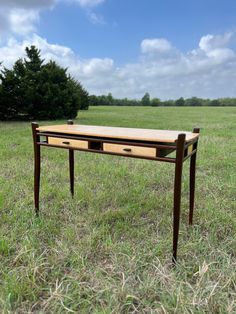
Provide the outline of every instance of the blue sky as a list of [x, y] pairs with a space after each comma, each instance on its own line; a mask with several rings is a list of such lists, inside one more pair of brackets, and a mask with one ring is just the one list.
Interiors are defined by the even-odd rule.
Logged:
[[11, 66], [16, 59], [23, 56], [26, 45], [35, 44], [41, 49], [42, 55], [46, 60], [53, 59], [63, 66], [68, 68], [69, 72], [79, 80], [91, 94], [106, 94], [110, 92], [117, 97], [140, 98], [147, 91], [154, 97], [164, 99], [196, 96], [210, 98], [236, 96], [236, 87], [234, 83], [236, 78], [236, 0], [230, 0], [132, 0], [0, 0], [0, 60], [7, 66]]
[[51, 42], [54, 42], [71, 47], [76, 53], [80, 54], [84, 57], [94, 57], [94, 54], [99, 57], [113, 57], [118, 63], [123, 62], [132, 61], [137, 58], [140, 42], [145, 38], [150, 38], [163, 37], [168, 39], [171, 43], [182, 51], [187, 51], [198, 45], [199, 40], [203, 34], [211, 33], [216, 34], [231, 30], [236, 24], [236, 1], [205, 0], [161, 0], [108, 0], [101, 5], [89, 10], [102, 19], [101, 23], [92, 23], [88, 16], [87, 9], [83, 10], [75, 3], [61, 3], [52, 11], [45, 11], [42, 15], [39, 31], [40, 35], [46, 38]]

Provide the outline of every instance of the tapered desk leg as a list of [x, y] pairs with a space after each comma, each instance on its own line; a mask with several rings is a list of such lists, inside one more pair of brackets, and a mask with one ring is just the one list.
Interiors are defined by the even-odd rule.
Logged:
[[39, 142], [39, 137], [37, 134], [36, 129], [38, 126], [38, 124], [36, 123], [32, 123], [33, 145], [34, 143], [34, 198], [35, 210], [37, 217], [39, 213], [39, 199], [40, 181], [40, 161], [41, 157], [40, 150], [40, 145], [37, 145], [38, 140]]
[[[73, 149], [69, 149], [69, 164], [70, 180], [70, 189], [72, 197], [74, 196], [74, 151]], [[72, 120], [68, 120], [68, 122], [66, 122], [70, 125], [73, 125], [73, 121]]]
[[182, 170], [183, 166], [184, 151], [185, 139], [185, 134], [179, 134], [177, 141], [176, 155], [175, 170], [174, 192], [174, 196], [173, 217], [173, 251], [172, 260], [173, 264], [175, 264], [177, 259], [177, 250], [178, 242], [179, 228], [180, 216], [181, 194]]
[[[190, 175], [189, 179], [190, 191], [189, 210], [189, 224], [192, 225], [193, 221], [194, 202], [195, 196], [195, 186], [196, 160], [196, 154], [198, 153], [196, 153], [190, 157]], [[198, 128], [194, 128], [193, 133], [199, 133], [200, 131], [200, 129]], [[197, 141], [194, 145], [194, 149], [197, 149], [197, 145], [198, 143]]]
[[72, 197], [74, 196], [74, 152], [73, 150], [69, 150], [69, 161], [70, 177], [70, 189]]

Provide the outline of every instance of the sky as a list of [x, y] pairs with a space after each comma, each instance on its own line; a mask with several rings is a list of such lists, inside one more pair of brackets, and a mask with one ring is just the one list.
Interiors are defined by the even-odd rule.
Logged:
[[68, 68], [68, 72], [84, 86], [90, 94], [98, 95], [111, 93], [115, 98], [122, 98], [126, 97], [139, 99], [148, 91], [151, 98], [172, 99], [194, 97], [211, 98], [236, 97], [236, 0], [79, 0], [0, 0], [0, 61], [4, 67], [11, 67], [17, 59], [25, 56], [25, 46], [36, 45], [41, 51], [41, 55], [45, 62], [52, 59], [62, 66]]

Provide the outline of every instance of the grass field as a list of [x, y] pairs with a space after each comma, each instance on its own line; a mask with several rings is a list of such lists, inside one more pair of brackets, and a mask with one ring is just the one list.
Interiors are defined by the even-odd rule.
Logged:
[[[182, 207], [177, 268], [171, 268], [172, 230], [173, 164], [113, 156], [75, 152], [75, 196], [72, 201], [69, 193], [68, 152], [64, 150], [42, 148], [41, 210], [40, 218], [35, 218], [33, 203], [33, 152], [30, 123], [0, 123], [0, 313], [7, 313], [159, 313], [236, 313], [236, 181], [236, 108], [184, 108], [95, 107], [80, 113], [75, 123], [145, 128], [190, 130], [198, 125], [201, 129], [197, 167], [196, 205], [193, 227], [188, 227], [188, 178], [189, 162], [185, 163], [183, 180]], [[49, 123], [65, 123], [59, 121]]]

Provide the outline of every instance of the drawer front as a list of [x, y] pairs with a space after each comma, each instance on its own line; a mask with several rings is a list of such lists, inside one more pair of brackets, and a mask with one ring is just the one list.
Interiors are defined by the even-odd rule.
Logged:
[[156, 157], [156, 148], [146, 147], [135, 146], [129, 145], [112, 144], [108, 143], [104, 143], [103, 146], [103, 151], [112, 152], [114, 153], [132, 155], [139, 156]]
[[191, 146], [188, 146], [187, 153], [188, 156], [193, 150], [193, 145], [189, 145]]
[[60, 138], [52, 137], [48, 137], [48, 144], [53, 145], [55, 145], [65, 147], [72, 147], [79, 148], [88, 149], [88, 142], [86, 141], [76, 140], [72, 139]]

